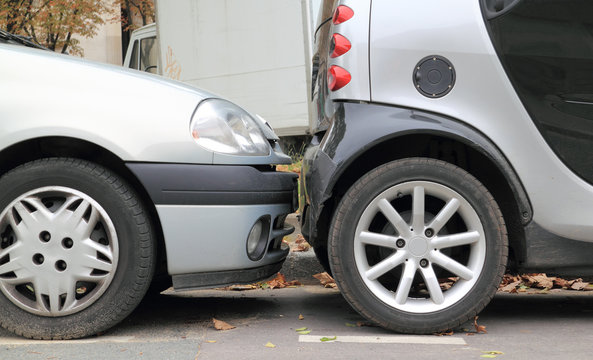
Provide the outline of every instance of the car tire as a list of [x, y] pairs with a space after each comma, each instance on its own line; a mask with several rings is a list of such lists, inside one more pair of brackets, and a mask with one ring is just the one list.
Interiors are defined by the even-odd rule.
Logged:
[[491, 194], [476, 178], [461, 168], [439, 160], [423, 158], [409, 158], [382, 165], [361, 177], [346, 193], [335, 212], [329, 233], [329, 260], [336, 282], [347, 301], [363, 316], [382, 327], [404, 333], [432, 333], [454, 328], [469, 320], [485, 307], [494, 295], [504, 273], [508, 251], [508, 243], [504, 219], [498, 206]]
[[71, 158], [51, 158], [33, 161], [16, 168], [0, 178], [0, 235], [0, 325], [13, 332], [32, 339], [68, 339], [84, 337], [104, 331], [124, 319], [139, 303], [150, 284], [153, 273], [155, 254], [154, 234], [148, 215], [138, 196], [121, 177], [94, 163]]

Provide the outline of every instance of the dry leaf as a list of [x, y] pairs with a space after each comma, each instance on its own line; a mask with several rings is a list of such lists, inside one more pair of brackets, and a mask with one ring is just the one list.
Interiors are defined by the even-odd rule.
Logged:
[[299, 320], [304, 320], [304, 316], [301, 314], [299, 314], [298, 319]]
[[582, 279], [577, 279], [570, 287], [571, 289], [576, 290], [584, 290], [589, 284], [590, 283], [583, 282]]
[[477, 321], [479, 317], [477, 316], [475, 316], [474, 319], [474, 324], [476, 331], [476, 333], [482, 333], [480, 332], [487, 333], [486, 326], [482, 325], [478, 325]]
[[499, 291], [504, 292], [512, 293], [516, 293], [517, 291], [517, 285], [518, 287], [521, 283], [521, 281], [519, 280], [505, 285], [499, 288]]
[[255, 285], [251, 284], [247, 285], [238, 284], [236, 285], [232, 285], [225, 288], [223, 289], [225, 290], [236, 291], [240, 291], [253, 290], [259, 288]]
[[282, 273], [278, 273], [276, 277], [273, 279], [260, 285], [263, 289], [268, 288], [272, 289], [279, 288], [293, 287], [294, 286], [301, 285], [300, 281], [295, 280], [293, 281], [287, 282], [285, 277]]
[[335, 281], [327, 272], [322, 272], [324, 273], [320, 273], [313, 275], [313, 277], [319, 280], [322, 285], [327, 288], [337, 288], [337, 284], [336, 286]]
[[436, 333], [432, 334], [434, 335], [439, 336], [451, 336], [455, 333], [454, 332], [453, 330], [447, 330], [447, 331]]
[[307, 242], [302, 234], [298, 234], [296, 237], [295, 242], [297, 244], [307, 243]]
[[234, 329], [235, 327], [223, 321], [213, 318], [212, 320], [213, 322], [214, 328], [217, 330], [227, 330]]
[[214, 340], [208, 340], [205, 342], [210, 343], [215, 343], [218, 341]]
[[268, 348], [274, 348], [277, 346], [273, 344], [274, 343], [268, 342], [264, 345], [264, 346]]
[[356, 326], [359, 327], [374, 327], [375, 325], [368, 322], [367, 322], [360, 321], [356, 323]]

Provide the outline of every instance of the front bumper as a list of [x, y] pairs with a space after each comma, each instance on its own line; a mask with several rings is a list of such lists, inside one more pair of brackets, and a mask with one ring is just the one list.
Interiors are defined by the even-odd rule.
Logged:
[[[165, 242], [168, 271], [176, 288], [193, 288], [254, 281], [273, 275], [285, 259], [289, 249], [282, 247], [282, 237], [293, 232], [294, 228], [285, 226], [284, 221], [287, 215], [295, 211], [296, 203], [296, 174], [271, 171], [261, 171], [251, 166], [205, 165], [130, 163], [128, 167], [143, 184], [155, 205], [162, 228]], [[246, 244], [249, 232], [256, 222], [263, 218], [268, 225], [264, 230], [266, 242], [265, 254], [258, 260], [252, 260], [248, 257]]]

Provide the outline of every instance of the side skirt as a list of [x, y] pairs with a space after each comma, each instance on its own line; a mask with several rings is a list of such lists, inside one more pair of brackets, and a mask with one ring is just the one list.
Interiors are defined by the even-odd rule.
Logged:
[[208, 272], [176, 275], [172, 276], [173, 288], [177, 291], [200, 289], [239, 284], [246, 284], [256, 282], [270, 277], [276, 274], [282, 268], [283, 261], [277, 263], [255, 268], [216, 272]]

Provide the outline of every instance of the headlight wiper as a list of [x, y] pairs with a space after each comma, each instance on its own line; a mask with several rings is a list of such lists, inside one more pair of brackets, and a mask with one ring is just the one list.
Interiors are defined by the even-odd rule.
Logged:
[[0, 39], [5, 39], [3, 40], [14, 42], [30, 47], [32, 47], [45, 50], [50, 50], [45, 47], [36, 43], [30, 39], [24, 36], [12, 34], [3, 30], [0, 30]]

